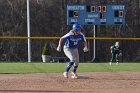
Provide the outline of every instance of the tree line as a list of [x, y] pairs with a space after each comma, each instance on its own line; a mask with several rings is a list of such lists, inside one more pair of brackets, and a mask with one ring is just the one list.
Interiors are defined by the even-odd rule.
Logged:
[[[48, 36], [52, 36], [54, 37], [61, 36], [67, 33], [71, 28], [72, 27], [67, 26], [66, 23], [66, 6], [68, 3], [85, 4], [97, 4], [102, 3], [98, 1], [104, 1], [102, 0], [30, 0], [30, 23], [31, 29], [30, 27], [31, 36], [39, 36], [43, 37]], [[0, 35], [1, 37], [6, 36], [27, 36], [27, 4], [26, 0], [0, 0]], [[124, 25], [106, 25], [96, 26], [96, 36], [99, 37], [122, 37], [139, 38], [140, 36], [140, 18], [139, 14], [140, 8], [140, 1], [138, 0], [127, 0], [127, 2], [124, 0], [106, 0], [107, 2], [105, 3], [116, 3], [114, 4], [125, 3], [126, 5], [126, 24]], [[27, 46], [27, 39], [0, 39], [0, 61], [18, 61], [22, 62], [27, 61], [28, 54], [27, 51], [28, 47]], [[52, 56], [65, 56], [63, 52], [59, 53], [56, 51], [57, 43], [58, 45], [58, 40], [57, 40], [56, 40], [34, 39], [36, 40], [31, 40], [31, 51], [32, 61], [41, 61], [41, 55], [42, 49], [45, 44], [49, 44], [50, 54]], [[120, 59], [124, 62], [132, 62], [130, 61], [138, 62], [140, 59], [140, 41], [136, 40], [119, 40], [122, 49], [123, 55], [124, 56]], [[96, 40], [96, 56], [99, 62], [104, 62], [109, 61], [111, 56], [110, 51], [110, 46], [116, 42], [116, 40]], [[81, 58], [80, 61], [90, 61], [92, 60], [94, 55], [93, 54], [94, 50], [93, 49], [93, 40], [88, 40], [87, 43], [88, 41], [89, 52], [87, 53], [83, 53], [82, 48], [84, 47], [79, 47], [79, 53]], [[83, 32], [87, 37], [89, 36], [93, 37], [93, 26], [85, 26], [82, 28], [84, 28]]]

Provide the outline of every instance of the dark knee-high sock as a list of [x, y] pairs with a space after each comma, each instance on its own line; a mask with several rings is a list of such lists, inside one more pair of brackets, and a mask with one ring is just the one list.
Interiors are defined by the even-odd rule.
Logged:
[[72, 73], [73, 71], [75, 74], [77, 69], [78, 67], [79, 66], [74, 66], [73, 69]]
[[65, 72], [69, 72], [70, 69], [74, 63], [75, 62], [68, 62], [68, 64], [66, 68]]

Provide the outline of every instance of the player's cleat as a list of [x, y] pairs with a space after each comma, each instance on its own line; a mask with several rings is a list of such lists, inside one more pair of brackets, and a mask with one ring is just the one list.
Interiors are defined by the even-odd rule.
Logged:
[[71, 74], [73, 75], [70, 77], [77, 79], [78, 77], [78, 75], [76, 73], [72, 72]]
[[109, 65], [113, 64], [111, 63], [113, 62], [109, 62]]
[[63, 75], [65, 78], [68, 78], [68, 72], [64, 72]]

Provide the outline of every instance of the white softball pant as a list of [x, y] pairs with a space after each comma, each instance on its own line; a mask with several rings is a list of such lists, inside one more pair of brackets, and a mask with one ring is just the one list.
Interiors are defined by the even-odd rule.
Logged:
[[74, 62], [74, 66], [78, 66], [79, 64], [79, 56], [78, 49], [76, 48], [67, 48], [65, 45], [63, 48], [65, 55], [69, 58], [71, 62]]

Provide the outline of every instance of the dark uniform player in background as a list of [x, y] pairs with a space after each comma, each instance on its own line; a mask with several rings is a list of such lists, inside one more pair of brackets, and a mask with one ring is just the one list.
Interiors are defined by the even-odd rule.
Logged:
[[122, 55], [121, 50], [119, 44], [119, 42], [115, 42], [115, 45], [114, 45], [110, 47], [112, 56], [110, 62], [109, 63], [111, 66], [112, 62], [116, 62], [117, 65], [119, 61], [119, 57]]

